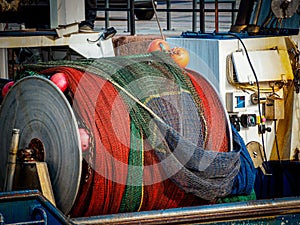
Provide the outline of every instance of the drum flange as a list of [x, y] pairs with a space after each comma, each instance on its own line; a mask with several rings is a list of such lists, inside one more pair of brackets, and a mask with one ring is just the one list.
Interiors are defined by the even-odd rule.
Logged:
[[0, 191], [2, 188], [5, 180], [7, 160], [11, 141], [12, 129], [20, 129], [20, 134], [19, 149], [23, 149], [27, 147], [32, 140], [37, 139], [41, 141], [44, 147], [44, 159], [48, 166], [52, 186], [57, 207], [66, 214], [70, 211], [76, 198], [80, 183], [82, 159], [80, 140], [77, 122], [73, 111], [65, 96], [52, 82], [45, 78], [37, 76], [22, 78], [11, 89], [8, 93], [3, 102], [0, 109], [0, 156], [1, 160], [0, 167]]

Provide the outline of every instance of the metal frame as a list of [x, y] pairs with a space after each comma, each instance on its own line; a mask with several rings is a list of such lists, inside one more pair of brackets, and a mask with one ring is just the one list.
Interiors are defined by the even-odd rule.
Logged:
[[[216, 17], [215, 23], [216, 31], [218, 31], [218, 12], [231, 12], [232, 14], [231, 16], [232, 24], [234, 23], [235, 13], [238, 12], [238, 9], [235, 9], [236, 5], [236, 1], [234, 0], [192, 0], [193, 9], [171, 9], [171, 0], [166, 0], [167, 8], [165, 9], [156, 9], [156, 11], [161, 12], [166, 12], [167, 16], [167, 30], [171, 30], [171, 12], [192, 12], [192, 30], [194, 33], [197, 29], [197, 13], [200, 12], [200, 19], [199, 17], [200, 25], [200, 32], [205, 34], [205, 13], [210, 12], [215, 12]], [[128, 0], [129, 8], [109, 8], [108, 0], [105, 0], [105, 7], [98, 7], [97, 10], [100, 11], [105, 11], [105, 28], [108, 28], [109, 24], [109, 16], [108, 11], [127, 11], [128, 29], [131, 35], [135, 35], [135, 28], [134, 5], [134, 0]], [[231, 9], [219, 9], [218, 6], [219, 3], [227, 3], [231, 4]], [[215, 3], [215, 9], [206, 9], [204, 4], [212, 4]], [[149, 10], [149, 8], [145, 8], [144, 10]], [[196, 7], [199, 3], [199, 8]]]
[[264, 200], [260, 200], [248, 202], [240, 202], [190, 207], [161, 210], [142, 212], [126, 213], [78, 218], [68, 218], [64, 215], [37, 191], [21, 191], [17, 192], [12, 192], [0, 193], [0, 224], [4, 224], [4, 222], [17, 222], [26, 221], [26, 223], [33, 222], [44, 222], [42, 221], [33, 221], [37, 218], [31, 218], [35, 208], [41, 209], [47, 217], [48, 224], [168, 224], [189, 224], [193, 223], [210, 224], [226, 224], [234, 222], [236, 224], [265, 224], [274, 223], [279, 224], [284, 221], [289, 224], [293, 224], [297, 223], [300, 215], [300, 198], [287, 198]]
[[[52, 31], [47, 34], [36, 32], [16, 32], [15, 36], [9, 35], [4, 36], [0, 31], [0, 56], [4, 55], [5, 56], [8, 48], [35, 47], [67, 46], [74, 50], [82, 56], [86, 58], [98, 58], [106, 56], [115, 56], [111, 38], [107, 40], [100, 40], [100, 33], [79, 33], [71, 34], [67, 36], [58, 37], [57, 31]], [[8, 78], [8, 69], [7, 60], [5, 57], [1, 58], [0, 63], [0, 78]]]

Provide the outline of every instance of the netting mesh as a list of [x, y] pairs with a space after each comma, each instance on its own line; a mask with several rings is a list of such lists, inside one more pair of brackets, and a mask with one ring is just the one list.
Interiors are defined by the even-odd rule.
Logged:
[[[67, 74], [72, 98], [73, 108], [84, 121], [93, 133], [95, 141], [94, 159], [91, 163], [94, 171], [92, 181], [83, 182], [72, 215], [90, 215], [174, 207], [197, 204], [203, 200], [212, 201], [231, 193], [235, 178], [240, 170], [240, 155], [238, 151], [230, 151], [229, 129], [224, 111], [218, 97], [207, 81], [196, 73], [184, 71], [175, 65], [172, 59], [166, 54], [158, 52], [149, 54], [121, 57], [105, 58], [94, 60], [49, 62], [27, 67], [45, 74], [51, 74], [59, 71]], [[189, 193], [190, 193], [200, 198], [192, 198]], [[90, 204], [82, 203], [88, 199]]]

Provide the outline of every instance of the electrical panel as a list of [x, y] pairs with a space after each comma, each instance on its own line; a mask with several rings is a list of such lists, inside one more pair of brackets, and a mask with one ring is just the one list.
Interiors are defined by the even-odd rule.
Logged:
[[[288, 84], [293, 82], [294, 76], [290, 56], [290, 50], [293, 37], [251, 37], [238, 39], [228, 35], [221, 36], [213, 35], [207, 35], [202, 38], [168, 38], [167, 41], [176, 46], [180, 46], [185, 48], [189, 51], [191, 58], [188, 68], [195, 70], [207, 78], [215, 87], [224, 103], [230, 122], [238, 131], [246, 144], [252, 142], [259, 143], [266, 152], [266, 156], [268, 159], [272, 156], [276, 142], [276, 134], [286, 126], [292, 126], [284, 132], [281, 131], [282, 135], [289, 131], [289, 138], [284, 141], [285, 145], [280, 147], [290, 151], [289, 155], [292, 156], [296, 148], [300, 150], [299, 126], [298, 119], [300, 100], [297, 96], [290, 100], [288, 106], [286, 97], [292, 95], [285, 95], [284, 91]], [[285, 118], [287, 111], [287, 107], [291, 108], [291, 117]], [[284, 122], [289, 118], [291, 122]], [[249, 55], [250, 63], [248, 59], [247, 54]]]

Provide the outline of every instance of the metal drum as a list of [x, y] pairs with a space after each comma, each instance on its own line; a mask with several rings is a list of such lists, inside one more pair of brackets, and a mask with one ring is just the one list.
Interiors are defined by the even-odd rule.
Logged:
[[33, 139], [38, 139], [43, 143], [45, 151], [43, 160], [47, 162], [50, 173], [52, 187], [55, 195], [56, 203], [59, 209], [64, 212], [68, 212], [74, 203], [79, 186], [79, 182], [81, 174], [81, 163], [82, 159], [79, 136], [78, 126], [73, 111], [64, 95], [52, 82], [45, 78], [39, 77], [28, 77], [17, 82], [9, 92], [1, 105], [0, 116], [0, 133], [1, 139], [0, 146], [1, 152], [0, 175], [0, 187], [3, 188], [6, 170], [6, 161], [10, 147], [12, 130], [15, 129], [20, 129], [19, 149], [23, 149], [28, 148], [28, 146]]

